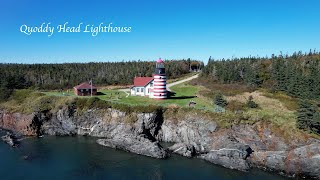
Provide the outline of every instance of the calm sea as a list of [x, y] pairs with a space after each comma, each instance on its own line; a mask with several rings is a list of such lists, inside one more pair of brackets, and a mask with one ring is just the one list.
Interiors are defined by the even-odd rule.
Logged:
[[[194, 179], [198, 180], [203, 179], [215, 179], [219, 180], [228, 179], [228, 180], [235, 179], [245, 180], [256, 179], [260, 180], [269, 179], [274, 180], [287, 178], [255, 169], [248, 173], [231, 170], [217, 166], [196, 158], [190, 159], [176, 155], [172, 155], [169, 159], [164, 160], [160, 160], [108, 148], [99, 145], [95, 143], [96, 138], [88, 137], [45, 137], [41, 138], [30, 138], [23, 140], [19, 148], [12, 148], [0, 141], [0, 180], [19, 179], [30, 179], [34, 180], [39, 179], [74, 179], [78, 180], [85, 179], [138, 179], [136, 180], [150, 179], [154, 180], [161, 179]], [[4, 132], [0, 130], [0, 134], [4, 134]]]

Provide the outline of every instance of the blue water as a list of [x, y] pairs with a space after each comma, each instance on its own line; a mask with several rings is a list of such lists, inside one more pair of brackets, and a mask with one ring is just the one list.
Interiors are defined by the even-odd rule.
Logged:
[[[12, 148], [3, 142], [0, 142], [0, 179], [4, 180], [17, 179], [75, 179], [79, 180], [84, 179], [135, 179], [139, 180], [148, 179], [194, 179], [198, 180], [203, 179], [215, 179], [219, 180], [224, 179], [246, 179], [244, 180], [257, 179], [261, 180], [268, 179], [276, 180], [287, 178], [255, 169], [247, 173], [231, 170], [217, 166], [196, 158], [190, 159], [176, 155], [172, 155], [169, 159], [164, 160], [160, 160], [108, 148], [99, 145], [95, 143], [96, 138], [84, 137], [45, 137], [43, 138], [29, 138], [22, 141], [19, 148]], [[24, 156], [28, 156], [27, 160]]]

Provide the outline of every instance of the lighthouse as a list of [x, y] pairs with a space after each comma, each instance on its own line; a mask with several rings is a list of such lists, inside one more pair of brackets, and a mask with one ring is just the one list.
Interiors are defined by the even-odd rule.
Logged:
[[156, 61], [156, 66], [155, 71], [153, 77], [154, 81], [153, 86], [153, 98], [156, 99], [166, 99], [167, 97], [166, 80], [166, 76], [164, 64], [163, 59], [162, 61], [160, 57], [160, 59]]

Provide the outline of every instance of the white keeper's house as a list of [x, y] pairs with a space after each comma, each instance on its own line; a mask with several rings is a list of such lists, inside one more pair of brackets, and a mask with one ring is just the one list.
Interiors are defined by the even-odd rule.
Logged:
[[166, 79], [165, 69], [163, 60], [160, 59], [156, 61], [156, 66], [155, 71], [153, 75], [153, 77], [135, 77], [134, 80], [134, 85], [132, 86], [130, 91], [132, 96], [148, 96], [149, 98], [160, 99], [165, 99], [167, 98]]

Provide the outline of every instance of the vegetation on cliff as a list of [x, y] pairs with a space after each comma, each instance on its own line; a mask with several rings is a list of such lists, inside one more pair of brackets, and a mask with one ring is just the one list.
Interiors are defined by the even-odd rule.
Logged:
[[[200, 80], [194, 83], [207, 87], [208, 89], [217, 90], [228, 96], [232, 96], [242, 94], [246, 92], [250, 93], [256, 90], [263, 93], [267, 97], [280, 100], [287, 109], [295, 112], [293, 117], [297, 120], [296, 127], [315, 133], [320, 133], [319, 117], [320, 109], [320, 53], [315, 51], [311, 51], [304, 54], [302, 52], [294, 53], [290, 56], [281, 54], [278, 56], [272, 55], [270, 58], [266, 57], [254, 57], [216, 60], [210, 58], [207, 66], [204, 67]], [[247, 99], [247, 106], [256, 107], [259, 105], [250, 101], [250, 95]], [[202, 93], [207, 96], [212, 96], [212, 90]], [[236, 100], [231, 102], [235, 104]], [[298, 107], [299, 100], [301, 102]]]

